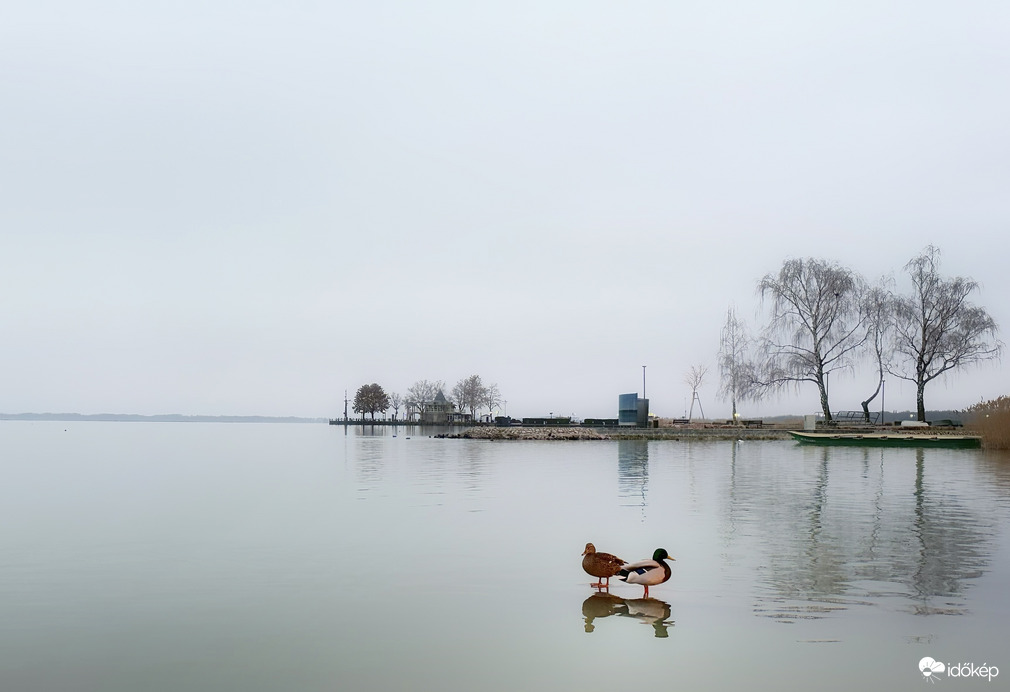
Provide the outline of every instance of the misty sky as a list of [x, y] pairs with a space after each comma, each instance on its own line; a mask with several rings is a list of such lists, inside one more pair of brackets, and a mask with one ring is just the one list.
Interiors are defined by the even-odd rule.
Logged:
[[[971, 276], [983, 285], [974, 299], [1010, 330], [1010, 239], [1010, 4], [1003, 2], [527, 2], [67, 1], [7, 5], [0, 14], [0, 279], [3, 293], [0, 349], [0, 412], [102, 412], [332, 416], [342, 412], [344, 391], [373, 381], [400, 393], [417, 379], [455, 381], [474, 373], [500, 386], [510, 415], [616, 416], [618, 393], [641, 391], [643, 364], [653, 413], [680, 417], [691, 402], [683, 376], [693, 364], [711, 369], [699, 396], [709, 418], [729, 416], [729, 403], [716, 399], [718, 336], [731, 303], [755, 330], [762, 322], [755, 282], [793, 256], [833, 259], [872, 279], [894, 273], [931, 242], [941, 248], [944, 274]], [[996, 364], [927, 387], [927, 408], [959, 408], [1010, 392], [1006, 365]], [[816, 391], [810, 386], [740, 410], [746, 416], [817, 412]], [[873, 389], [868, 368], [854, 378], [832, 378], [832, 409], [854, 409]], [[915, 409], [914, 387], [888, 379], [887, 409]]]

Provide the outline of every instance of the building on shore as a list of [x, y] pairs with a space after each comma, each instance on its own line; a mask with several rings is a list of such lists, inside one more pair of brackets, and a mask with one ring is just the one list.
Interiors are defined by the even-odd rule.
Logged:
[[648, 427], [649, 423], [649, 400], [647, 399], [638, 397], [637, 393], [619, 394], [618, 420], [620, 426], [631, 427]]
[[471, 420], [470, 414], [458, 410], [454, 403], [448, 400], [440, 389], [432, 401], [423, 406], [420, 411], [413, 410], [409, 412], [410, 417], [419, 414], [420, 424], [433, 425], [466, 424]]

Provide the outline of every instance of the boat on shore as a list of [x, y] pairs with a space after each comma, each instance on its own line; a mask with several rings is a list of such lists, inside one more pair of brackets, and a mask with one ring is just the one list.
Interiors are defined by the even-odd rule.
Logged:
[[793, 438], [802, 443], [825, 446], [905, 447], [922, 447], [976, 449], [981, 447], [982, 437], [973, 435], [924, 433], [848, 433], [826, 432], [809, 432], [789, 431]]

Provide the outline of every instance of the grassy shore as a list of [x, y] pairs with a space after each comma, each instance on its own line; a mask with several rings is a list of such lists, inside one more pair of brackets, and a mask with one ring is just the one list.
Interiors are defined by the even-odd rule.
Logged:
[[997, 399], [980, 403], [966, 410], [966, 429], [983, 437], [983, 447], [987, 449], [1002, 450], [1010, 450], [1010, 397], [1002, 396]]

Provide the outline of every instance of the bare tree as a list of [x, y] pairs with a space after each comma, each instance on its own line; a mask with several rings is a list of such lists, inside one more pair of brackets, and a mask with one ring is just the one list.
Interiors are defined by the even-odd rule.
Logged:
[[798, 387], [804, 382], [814, 383], [818, 389], [824, 420], [832, 420], [828, 398], [827, 377], [831, 372], [851, 368], [855, 354], [865, 341], [866, 335], [859, 306], [862, 281], [857, 274], [837, 264], [818, 259], [787, 259], [777, 275], [768, 274], [759, 281], [758, 290], [760, 297], [771, 301], [771, 318], [763, 333], [762, 348], [766, 356], [758, 379], [763, 387], [778, 388], [791, 384]]
[[998, 326], [986, 310], [967, 301], [968, 297], [980, 288], [976, 281], [963, 277], [943, 278], [939, 272], [940, 250], [931, 245], [904, 266], [914, 287], [910, 296], [898, 296], [895, 301], [895, 352], [899, 360], [888, 372], [895, 376], [915, 383], [917, 395], [917, 420], [925, 421], [924, 389], [927, 384], [948, 371], [1001, 358], [1003, 344], [998, 338]]
[[460, 410], [470, 410], [471, 417], [475, 417], [476, 409], [483, 406], [484, 387], [480, 377], [475, 374], [461, 380], [453, 387], [452, 394], [454, 402]]
[[878, 285], [866, 290], [861, 301], [861, 307], [867, 331], [866, 343], [869, 356], [874, 363], [877, 375], [875, 389], [867, 399], [861, 402], [864, 420], [870, 422], [869, 405], [882, 391], [888, 360], [888, 338], [893, 329], [894, 303], [888, 280], [882, 279]]
[[399, 394], [394, 392], [388, 395], [390, 409], [391, 407], [393, 411], [393, 419], [396, 420], [398, 416], [398, 411], [404, 404], [404, 398]]
[[752, 341], [745, 323], [737, 317], [734, 307], [727, 309], [727, 318], [720, 335], [720, 345], [718, 359], [721, 385], [718, 394], [721, 398], [730, 400], [732, 408], [732, 418], [735, 423], [738, 419], [737, 402], [758, 398], [760, 391], [754, 385], [756, 380], [755, 367], [751, 353]]
[[690, 367], [689, 371], [685, 374], [684, 381], [692, 390], [692, 401], [690, 411], [688, 418], [690, 419], [693, 412], [694, 401], [697, 401], [701, 412], [702, 418], [704, 419], [704, 414], [700, 399], [698, 395], [698, 389], [702, 384], [709, 368], [702, 365], [695, 365]]
[[409, 387], [407, 391], [405, 403], [409, 409], [416, 410], [419, 414], [423, 414], [434, 401], [437, 394], [444, 389], [444, 382], [440, 380], [433, 381], [423, 380], [419, 380]]
[[500, 393], [497, 384], [489, 384], [484, 388], [482, 404], [483, 406], [488, 408], [489, 412], [489, 416], [493, 416], [496, 408], [500, 407], [502, 402]]

